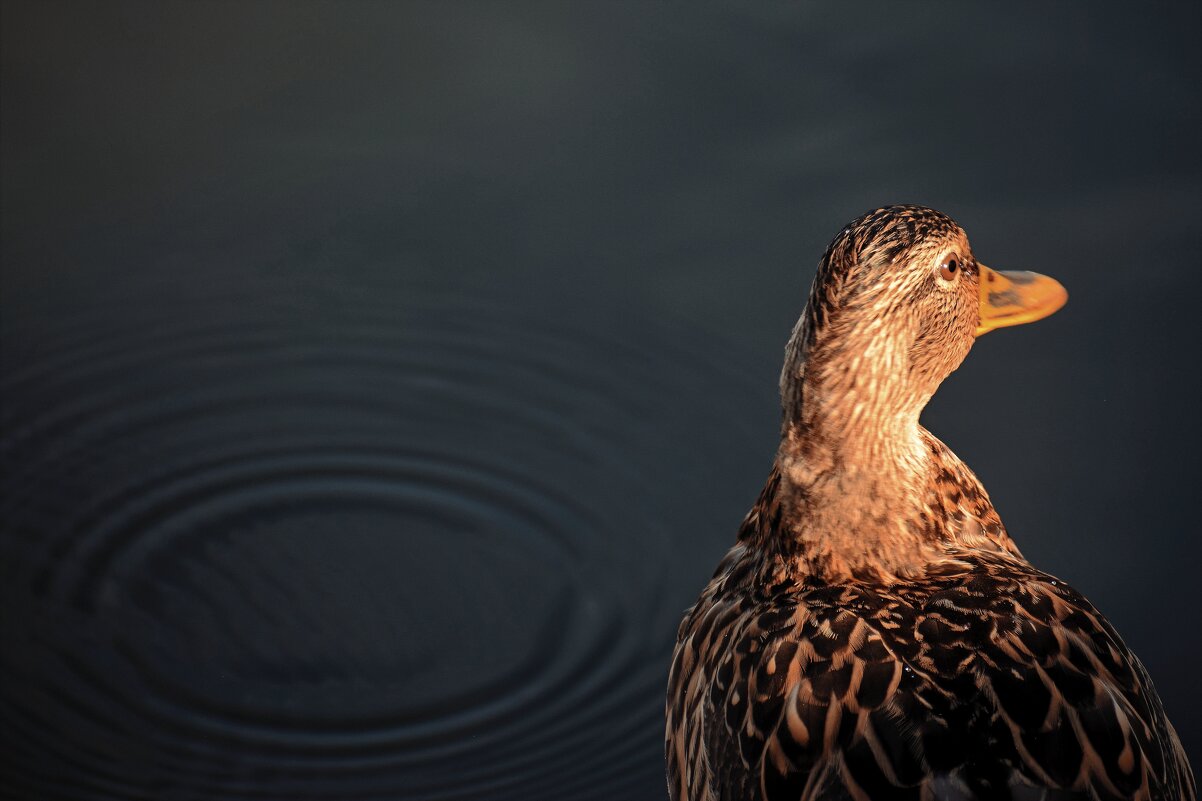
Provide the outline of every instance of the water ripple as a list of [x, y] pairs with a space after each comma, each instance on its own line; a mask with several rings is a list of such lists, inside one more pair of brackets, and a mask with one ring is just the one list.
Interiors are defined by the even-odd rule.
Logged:
[[[666, 445], [691, 437], [743, 459], [755, 450], [729, 416], [749, 384], [743, 368], [704, 337], [623, 308], [621, 323], [597, 316], [430, 283], [394, 283], [377, 290], [335, 282], [230, 288], [226, 281], [159, 305], [133, 293], [119, 305], [91, 304], [49, 326], [32, 314], [5, 356], [3, 419], [3, 577], [13, 600], [3, 620], [5, 640], [29, 643], [2, 658], [6, 689], [0, 701], [13, 736], [0, 736], [9, 787], [40, 797], [149, 798], [457, 798], [620, 797], [658, 770], [665, 661], [681, 600], [696, 589], [679, 581], [681, 552], [722, 501], [710, 466], [669, 460]], [[714, 526], [712, 541], [725, 542], [730, 527]]]

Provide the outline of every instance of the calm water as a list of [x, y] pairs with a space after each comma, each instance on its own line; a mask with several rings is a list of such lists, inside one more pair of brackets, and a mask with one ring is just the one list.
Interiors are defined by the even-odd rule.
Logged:
[[935, 399], [924, 421], [978, 472], [1025, 554], [1091, 596], [1146, 663], [1191, 754], [1199, 749], [1199, 383], [1199, 10], [1190, 3], [1158, 9], [945, 7], [920, 14], [898, 4], [869, 4], [853, 18], [834, 7], [684, 10], [656, 5], [11, 3], [3, 4], [3, 200], [0, 281], [0, 797], [31, 799], [663, 799], [662, 701], [674, 631], [755, 499], [775, 448], [778, 361], [822, 248], [843, 223], [876, 204], [920, 201], [957, 216], [986, 264], [1051, 273], [1069, 287], [1070, 305], [1049, 321], [985, 337]]

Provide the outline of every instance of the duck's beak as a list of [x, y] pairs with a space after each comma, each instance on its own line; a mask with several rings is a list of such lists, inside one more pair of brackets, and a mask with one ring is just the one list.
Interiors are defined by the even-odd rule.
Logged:
[[993, 329], [1036, 321], [1052, 314], [1061, 308], [1067, 301], [1067, 291], [1057, 280], [1037, 273], [1022, 271], [996, 271], [978, 263], [979, 279], [979, 321], [975, 335], [979, 336]]

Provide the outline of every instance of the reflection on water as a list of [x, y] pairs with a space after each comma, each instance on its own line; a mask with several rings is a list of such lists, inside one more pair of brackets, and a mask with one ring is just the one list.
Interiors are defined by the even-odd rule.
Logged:
[[201, 274], [163, 284], [152, 274], [125, 276], [118, 290], [58, 300], [58, 309], [27, 308], [7, 325], [3, 382], [4, 582], [18, 605], [3, 617], [7, 687], [0, 762], [19, 794], [105, 798], [447, 798], [654, 797], [662, 786], [662, 696], [674, 626], [738, 523], [730, 513], [749, 500], [771, 444], [736, 419], [751, 393], [738, 359], [694, 331], [683, 331], [615, 303], [571, 305], [522, 293], [481, 292], [399, 271], [376, 276]]

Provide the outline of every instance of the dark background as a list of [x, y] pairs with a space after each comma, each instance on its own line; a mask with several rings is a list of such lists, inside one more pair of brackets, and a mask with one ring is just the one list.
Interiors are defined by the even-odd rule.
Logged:
[[1199, 724], [1199, 5], [826, 4], [743, 4], [155, 3], [3, 3], [2, 176], [3, 537], [0, 541], [0, 794], [31, 798], [662, 798], [662, 697], [676, 622], [704, 584], [758, 491], [776, 448], [778, 361], [824, 245], [845, 222], [874, 205], [921, 202], [954, 215], [987, 265], [1048, 272], [1069, 287], [1070, 304], [1049, 321], [986, 336], [925, 412], [924, 422], [978, 472], [1027, 557], [1087, 593], [1143, 658], [1193, 759], [1202, 752]]

